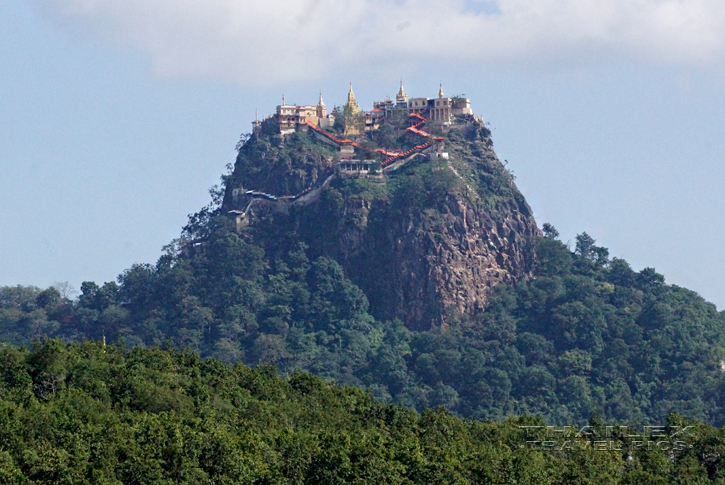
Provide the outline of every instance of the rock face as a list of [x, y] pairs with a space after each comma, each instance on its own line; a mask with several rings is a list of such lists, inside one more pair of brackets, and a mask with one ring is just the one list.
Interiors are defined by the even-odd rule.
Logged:
[[[299, 217], [297, 225], [314, 252], [333, 257], [344, 267], [350, 279], [363, 289], [370, 300], [372, 313], [378, 318], [386, 319], [401, 318], [410, 329], [426, 330], [433, 326], [448, 325], [483, 310], [491, 287], [499, 283], [512, 283], [530, 276], [533, 260], [532, 241], [538, 230], [527, 206], [512, 201], [499, 205], [495, 214], [478, 207], [465, 198], [448, 194], [433, 215], [430, 211], [406, 210], [358, 199], [347, 200], [337, 226], [326, 232], [330, 237], [320, 242], [308, 234], [316, 229], [307, 225], [310, 219]], [[357, 219], [358, 224], [345, 223]]]
[[379, 268], [380, 281], [385, 281], [387, 287], [378, 304], [386, 318], [401, 317], [410, 327], [423, 329], [432, 325], [443, 325], [483, 309], [487, 295], [493, 285], [503, 282], [512, 283], [528, 276], [531, 269], [532, 256], [530, 241], [536, 229], [532, 219], [521, 213], [514, 204], [502, 208], [495, 219], [488, 213], [472, 206], [468, 201], [451, 197], [445, 204], [446, 211], [437, 222], [409, 215], [393, 223], [379, 246], [380, 252], [389, 252], [388, 263]]
[[[249, 233], [266, 248], [269, 256], [303, 241], [311, 256], [325, 255], [338, 261], [351, 279], [367, 294], [373, 316], [379, 319], [401, 319], [410, 329], [423, 330], [457, 324], [483, 310], [492, 287], [499, 283], [513, 283], [530, 276], [534, 260], [533, 241], [540, 234], [528, 205], [514, 184], [511, 176], [494, 154], [488, 130], [480, 122], [469, 122], [443, 133], [449, 158], [431, 156], [414, 158], [394, 172], [386, 173], [384, 185], [363, 179], [337, 179], [321, 190], [312, 203], [266, 202], [252, 206]], [[238, 165], [228, 190], [232, 189], [235, 180], [246, 180], [243, 167], [254, 164], [245, 157]], [[314, 173], [329, 174], [331, 162], [327, 152], [319, 152], [320, 167]], [[314, 151], [306, 144], [300, 151], [309, 174]], [[284, 158], [289, 166], [295, 166], [294, 156], [266, 153], [265, 159]], [[227, 193], [226, 209], [249, 205], [247, 200], [234, 202]], [[286, 181], [274, 180], [274, 188], [292, 185]], [[295, 150], [294, 143], [286, 141], [287, 149]]]

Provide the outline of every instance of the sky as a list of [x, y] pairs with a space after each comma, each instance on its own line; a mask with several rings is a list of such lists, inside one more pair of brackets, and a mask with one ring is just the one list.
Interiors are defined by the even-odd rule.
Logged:
[[476, 115], [490, 123], [496, 152], [515, 173], [517, 184], [532, 207], [539, 226], [549, 221], [567, 242], [585, 230], [614, 256], [626, 259], [637, 270], [652, 266], [671, 283], [693, 289], [722, 309], [725, 304], [725, 259], [722, 255], [725, 173], [725, 2], [706, 0], [355, 0], [0, 0], [0, 285], [48, 285], [66, 281], [78, 288], [82, 281], [110, 282], [134, 263], [154, 263], [167, 243], [178, 236], [188, 216], [210, 202], [208, 191], [234, 161], [236, 141], [250, 129], [255, 113], [272, 113], [284, 94], [288, 103], [315, 104], [320, 90], [328, 107], [344, 103], [350, 81], [362, 108], [396, 93], [401, 77], [410, 96], [435, 96], [441, 82], [446, 95], [466, 94]]

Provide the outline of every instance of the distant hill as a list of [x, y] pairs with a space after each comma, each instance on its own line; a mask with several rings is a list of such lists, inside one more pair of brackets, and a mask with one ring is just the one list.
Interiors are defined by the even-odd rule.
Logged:
[[226, 175], [212, 205], [191, 216], [187, 227], [155, 265], [134, 265], [109, 284], [84, 283], [78, 300], [63, 299], [55, 288], [4, 287], [0, 289], [0, 338], [18, 345], [46, 335], [76, 342], [104, 337], [131, 346], [172, 344], [227, 362], [272, 363], [286, 376], [301, 368], [339, 383], [369, 389], [377, 399], [422, 409], [440, 405], [469, 418], [504, 420], [509, 415], [537, 414], [557, 424], [583, 423], [595, 412], [607, 422], [661, 423], [672, 410], [713, 425], [725, 422], [725, 315], [691, 291], [666, 284], [664, 277], [649, 267], [637, 273], [584, 232], [577, 237], [575, 249], [565, 246], [548, 223], [540, 232], [510, 173], [496, 157], [489, 132], [479, 120], [464, 115], [450, 128], [422, 125], [406, 115], [396, 116], [373, 132], [345, 140], [340, 132], [309, 129], [283, 135], [268, 124], [242, 143], [233, 171]]

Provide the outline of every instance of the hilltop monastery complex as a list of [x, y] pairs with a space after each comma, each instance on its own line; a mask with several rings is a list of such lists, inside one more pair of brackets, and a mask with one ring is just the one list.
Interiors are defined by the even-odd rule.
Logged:
[[[421, 157], [448, 159], [448, 153], [443, 152], [444, 138], [426, 131], [424, 125], [431, 124], [450, 126], [456, 124], [456, 116], [469, 115], [476, 121], [480, 121], [471, 114], [470, 100], [462, 97], [445, 97], [441, 85], [437, 98], [408, 98], [401, 83], [395, 102], [388, 99], [374, 103], [372, 111], [361, 111], [351, 86], [348, 95], [347, 104], [341, 108], [346, 117], [357, 119], [353, 126], [346, 126], [345, 134], [361, 134], [363, 118], [365, 131], [375, 130], [383, 124], [387, 118], [398, 117], [402, 114], [406, 119], [410, 139], [419, 144], [401, 152], [390, 151], [386, 148], [366, 149], [351, 139], [340, 139], [326, 129], [332, 127], [339, 112], [337, 108], [329, 114], [320, 94], [317, 106], [308, 105], [302, 106], [286, 104], [284, 95], [282, 104], [277, 106], [275, 114], [253, 122], [254, 133], [258, 133], [265, 127], [278, 128], [282, 135], [298, 131], [313, 131], [316, 139], [337, 149], [334, 169], [323, 178], [298, 194], [276, 195], [249, 188], [237, 187], [232, 190], [234, 209], [228, 213], [235, 218], [238, 231], [248, 223], [254, 204], [310, 203], [317, 199], [321, 190], [337, 177], [364, 177], [379, 183], [385, 183], [385, 173], [397, 170], [411, 160]], [[449, 167], [457, 174], [448, 161]]]
[[[407, 109], [410, 114], [417, 114], [431, 122], [446, 125], [452, 125], [455, 115], [473, 115], [469, 99], [458, 97], [445, 97], [441, 85], [437, 98], [409, 98], [405, 92], [401, 81], [400, 88], [394, 102], [388, 98], [384, 101], [374, 102], [372, 111], [362, 111], [356, 101], [351, 83], [349, 90], [347, 104], [342, 108], [347, 115], [365, 117], [365, 132], [376, 129], [382, 124], [384, 119], [390, 116], [395, 108]], [[317, 106], [309, 105], [299, 106], [286, 104], [284, 95], [282, 104], [277, 106], [275, 114], [262, 121], [255, 119], [253, 126], [255, 130], [260, 128], [263, 123], [271, 122], [279, 125], [280, 130], [283, 134], [295, 131], [300, 128], [305, 129], [311, 124], [323, 129], [330, 127], [334, 124], [336, 112], [328, 113], [320, 92]]]

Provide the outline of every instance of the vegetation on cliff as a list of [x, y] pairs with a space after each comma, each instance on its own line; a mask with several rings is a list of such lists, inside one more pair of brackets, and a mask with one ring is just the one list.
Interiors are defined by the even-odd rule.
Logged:
[[459, 419], [442, 408], [418, 413], [400, 406], [382, 404], [360, 389], [330, 385], [318, 377], [299, 372], [282, 379], [273, 367], [261, 366], [253, 369], [241, 364], [230, 366], [212, 359], [202, 360], [195, 352], [140, 348], [126, 349], [94, 342], [71, 344], [50, 340], [34, 343], [31, 350], [4, 345], [0, 349], [0, 482], [10, 484], [62, 483], [127, 484], [192, 483], [317, 484], [368, 483], [372, 484], [591, 483], [624, 484], [705, 483], [722, 484], [725, 480], [721, 458], [725, 452], [724, 432], [671, 414], [663, 424], [659, 446], [642, 446], [638, 440], [618, 434], [610, 438], [596, 417], [585, 435], [555, 448], [526, 444], [531, 439], [521, 426], [545, 426], [539, 418], [523, 417], [494, 424]]

